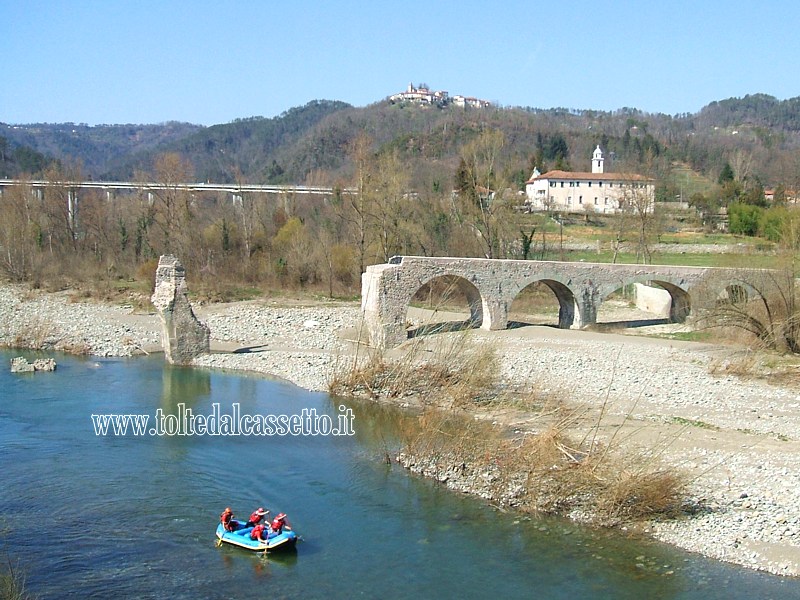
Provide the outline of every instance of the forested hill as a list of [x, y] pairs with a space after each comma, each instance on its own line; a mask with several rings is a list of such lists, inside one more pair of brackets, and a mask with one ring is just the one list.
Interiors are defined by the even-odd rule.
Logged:
[[[11, 152], [18, 148], [27, 148], [26, 152], [35, 152], [63, 162], [80, 162], [83, 173], [88, 177], [99, 178], [109, 169], [110, 163], [119, 158], [164, 145], [200, 130], [201, 126], [186, 123], [170, 122], [156, 125], [105, 125], [91, 126], [73, 123], [53, 124], [8, 125], [0, 123], [0, 135], [7, 140], [6, 144]], [[21, 172], [30, 172], [29, 165], [21, 165]]]
[[756, 178], [766, 186], [781, 183], [800, 188], [800, 183], [786, 179], [797, 176], [800, 147], [800, 97], [782, 101], [762, 94], [712, 102], [696, 114], [666, 115], [626, 108], [610, 112], [589, 110], [514, 108], [463, 109], [452, 106], [437, 108], [379, 102], [359, 109], [339, 101], [317, 100], [273, 118], [254, 117], [209, 127], [186, 124], [89, 126], [69, 124], [57, 125], [1, 126], [0, 135], [6, 138], [4, 154], [27, 153], [30, 160], [6, 161], [6, 174], [29, 172], [49, 157], [81, 163], [84, 176], [99, 179], [132, 179], [139, 172], [150, 173], [156, 154], [178, 151], [193, 165], [195, 181], [227, 182], [239, 178], [247, 182], [332, 185], [352, 177], [351, 147], [358, 135], [367, 135], [374, 151], [395, 152], [411, 171], [416, 186], [450, 186], [465, 145], [488, 129], [502, 131], [505, 142], [498, 165], [506, 179], [521, 185], [536, 165], [541, 171], [548, 168], [587, 170], [593, 146], [600, 144], [617, 168], [653, 171], [670, 164], [685, 164], [714, 182], [726, 165], [732, 165], [737, 178]]
[[744, 125], [767, 127], [782, 131], [800, 132], [800, 97], [780, 101], [771, 96], [763, 94], [748, 95], [743, 98], [732, 98], [711, 103], [701, 110], [697, 118], [699, 123], [726, 127]]
[[239, 174], [251, 181], [278, 183], [296, 183], [298, 173], [285, 174], [279, 164], [298, 142], [300, 138], [327, 116], [337, 112], [353, 108], [348, 104], [336, 101], [317, 100], [300, 107], [293, 108], [274, 118], [254, 117], [236, 120], [230, 123], [203, 128], [182, 138], [171, 141], [153, 149], [120, 157], [109, 166], [105, 177], [115, 179], [130, 179], [137, 170], [149, 171], [156, 153], [167, 151], [177, 152], [189, 158], [195, 169], [196, 180], [224, 183], [234, 181]]
[[232, 181], [238, 172], [252, 181], [288, 182], [275, 158], [284, 159], [303, 134], [325, 117], [337, 111], [353, 108], [349, 104], [336, 101], [313, 101], [301, 107], [293, 108], [274, 118], [252, 117], [209, 127], [176, 122], [154, 125], [106, 125], [92, 126], [70, 123], [62, 124], [0, 125], [0, 166], [4, 176], [17, 176], [24, 173], [35, 174], [54, 160], [79, 165], [84, 177], [103, 180], [128, 180], [136, 177], [138, 172], [151, 172], [155, 155], [165, 152], [177, 152], [187, 157], [194, 167], [197, 180], [221, 182]]

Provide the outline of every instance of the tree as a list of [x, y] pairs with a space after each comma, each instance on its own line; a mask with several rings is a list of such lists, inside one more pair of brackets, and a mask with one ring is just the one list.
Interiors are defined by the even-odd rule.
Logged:
[[719, 191], [719, 201], [722, 206], [728, 206], [731, 204], [738, 202], [743, 191], [741, 183], [740, 183], [734, 179], [729, 179], [723, 183]]
[[499, 180], [496, 175], [499, 168], [498, 161], [505, 142], [504, 134], [498, 130], [488, 130], [462, 148], [460, 165], [456, 175], [457, 193], [456, 212], [460, 222], [473, 230], [477, 236], [483, 255], [487, 258], [498, 258], [502, 253], [502, 246], [510, 223], [508, 217], [512, 211], [510, 191], [504, 181]]
[[41, 245], [41, 239], [37, 240], [41, 233], [41, 226], [34, 220], [41, 212], [41, 208], [28, 183], [12, 187], [3, 193], [2, 202], [0, 202], [0, 247], [2, 251], [0, 262], [3, 272], [13, 281], [24, 281], [31, 277], [34, 269], [35, 258]]
[[763, 187], [758, 179], [751, 179], [746, 182], [747, 184], [743, 192], [739, 196], [739, 200], [746, 204], [762, 207], [766, 207], [767, 203]]
[[409, 174], [399, 157], [397, 149], [380, 155], [374, 165], [374, 173], [371, 179], [373, 196], [372, 201], [372, 212], [374, 217], [376, 233], [382, 256], [383, 262], [388, 262], [391, 257], [399, 253], [402, 246], [403, 231], [405, 222], [404, 215], [404, 206], [409, 186]]
[[729, 226], [730, 232], [735, 234], [751, 236], [757, 235], [759, 228], [759, 224], [763, 210], [759, 207], [737, 202], [728, 206]]
[[718, 197], [711, 195], [706, 195], [700, 192], [696, 192], [689, 198], [689, 205], [695, 209], [699, 214], [702, 220], [703, 225], [708, 229], [712, 229], [716, 221], [720, 206]]
[[153, 196], [153, 210], [152, 219], [162, 236], [157, 240], [151, 240], [151, 246], [165, 253], [177, 253], [185, 264], [189, 261], [189, 254], [191, 250], [190, 241], [193, 236], [192, 225], [193, 217], [192, 194], [180, 186], [193, 178], [193, 169], [191, 163], [179, 154], [174, 152], [158, 154], [154, 162], [154, 181], [157, 185], [151, 192]]
[[[620, 203], [620, 208], [631, 216], [631, 221], [635, 226], [637, 244], [636, 249], [637, 262], [650, 263], [652, 259], [650, 244], [651, 240], [658, 235], [656, 228], [659, 221], [656, 217], [654, 189], [654, 178], [644, 178], [636, 173], [628, 176], [623, 176], [624, 181]], [[655, 157], [652, 153], [648, 152], [644, 167], [645, 172], [651, 175], [656, 174]], [[628, 221], [623, 219], [622, 223]]]
[[351, 192], [340, 190], [338, 199], [341, 210], [339, 214], [352, 230], [358, 259], [359, 272], [364, 274], [366, 265], [368, 248], [373, 218], [371, 211], [371, 203], [373, 198], [372, 179], [372, 140], [365, 134], [360, 134], [350, 146], [350, 153], [355, 167], [354, 184], [355, 190]]
[[44, 178], [47, 182], [44, 191], [44, 211], [47, 217], [48, 241], [52, 250], [54, 241], [57, 245], [68, 245], [74, 250], [77, 246], [79, 235], [78, 229], [79, 225], [78, 208], [79, 204], [78, 191], [74, 183], [82, 180], [81, 168], [79, 164], [73, 163], [53, 163], [44, 171]]
[[[725, 163], [733, 173], [736, 180], [743, 183], [747, 181], [751, 176], [753, 161], [753, 157], [752, 153], [740, 149], [736, 149], [731, 158], [732, 164]], [[726, 171], [726, 177], [728, 174]]]
[[723, 185], [727, 182], [735, 180], [734, 172], [730, 164], [731, 163], [726, 162], [723, 167], [719, 175], [718, 180], [719, 185]]
[[298, 217], [291, 217], [277, 233], [272, 242], [273, 250], [277, 257], [277, 270], [279, 275], [285, 282], [303, 287], [314, 280], [316, 274], [312, 239], [307, 229]]
[[257, 221], [256, 205], [254, 195], [244, 191], [244, 187], [248, 181], [238, 167], [234, 169], [233, 175], [237, 188], [234, 200], [234, 211], [238, 214], [241, 225], [243, 248], [243, 256], [246, 265], [249, 265], [253, 250], [252, 246], [254, 231], [254, 227]]

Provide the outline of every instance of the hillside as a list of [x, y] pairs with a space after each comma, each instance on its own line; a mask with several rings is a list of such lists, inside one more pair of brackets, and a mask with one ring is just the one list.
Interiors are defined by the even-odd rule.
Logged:
[[310, 102], [301, 107], [293, 108], [274, 118], [255, 117], [236, 120], [230, 123], [203, 128], [181, 138], [162, 143], [156, 147], [117, 157], [110, 165], [104, 177], [112, 179], [130, 179], [137, 170], [148, 171], [156, 153], [167, 151], [177, 152], [189, 158], [194, 166], [197, 180], [223, 183], [233, 181], [238, 170], [248, 180], [266, 183], [290, 183], [296, 181], [293, 177], [295, 173], [285, 174], [279, 164], [286, 151], [294, 147], [302, 136], [328, 115], [353, 108], [344, 102], [319, 100]]
[[[82, 162], [84, 175], [98, 179], [131, 179], [137, 171], [150, 172], [156, 154], [167, 151], [179, 152], [193, 163], [195, 180], [226, 182], [238, 176], [255, 183], [337, 183], [350, 177], [349, 146], [359, 134], [368, 134], [377, 149], [395, 151], [411, 170], [417, 186], [450, 186], [462, 146], [487, 128], [503, 131], [506, 143], [497, 165], [506, 179], [522, 186], [535, 164], [541, 170], [555, 167], [579, 170], [587, 168], [590, 152], [597, 143], [605, 148], [613, 168], [646, 171], [658, 176], [677, 163], [714, 182], [726, 163], [734, 167], [738, 179], [754, 178], [765, 186], [781, 184], [798, 189], [797, 151], [800, 146], [800, 98], [780, 101], [763, 93], [712, 102], [697, 113], [671, 116], [626, 108], [611, 112], [587, 110], [520, 108], [465, 109], [393, 105], [383, 101], [358, 109], [340, 101], [317, 100], [273, 118], [254, 117], [209, 127], [178, 123], [155, 125], [3, 125], [0, 134], [8, 138], [6, 155], [16, 148], [26, 148], [20, 160], [34, 167], [50, 158]], [[670, 196], [679, 194], [680, 181], [664, 193]]]
[[5, 137], [12, 148], [24, 147], [35, 153], [66, 162], [79, 162], [84, 176], [99, 179], [107, 172], [110, 163], [122, 157], [151, 149], [185, 137], [201, 129], [201, 126], [184, 123], [172, 122], [154, 125], [106, 125], [90, 126], [83, 124], [66, 123], [62, 124], [43, 124], [11, 125], [0, 123], [0, 136]]

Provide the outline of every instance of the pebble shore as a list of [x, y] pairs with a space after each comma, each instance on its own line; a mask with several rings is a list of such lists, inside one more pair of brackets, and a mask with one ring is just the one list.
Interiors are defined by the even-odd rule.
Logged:
[[[526, 381], [544, 392], [551, 390], [565, 396], [570, 403], [598, 406], [608, 396], [607, 418], [627, 419], [648, 428], [683, 426], [687, 435], [664, 450], [661, 458], [687, 471], [692, 478], [689, 493], [698, 513], [690, 517], [646, 524], [646, 531], [655, 538], [710, 557], [782, 575], [800, 575], [800, 473], [796, 467], [800, 449], [800, 400], [796, 391], [764, 381], [710, 373], [711, 365], [719, 363], [721, 350], [702, 345], [606, 334], [592, 334], [534, 327], [498, 332], [474, 331], [476, 338], [499, 349], [503, 379], [517, 384]], [[360, 311], [356, 303], [289, 307], [254, 302], [205, 307], [197, 313], [211, 327], [212, 347], [229, 349], [195, 359], [196, 366], [256, 371], [281, 377], [309, 390], [325, 391], [331, 376], [352, 353], [353, 344], [343, 340], [340, 332], [359, 329]], [[135, 315], [132, 308], [72, 301], [66, 295], [37, 293], [18, 286], [0, 286], [0, 345], [24, 345], [34, 339], [50, 350], [84, 351], [97, 356], [127, 356], [159, 348], [160, 322], [155, 314]]]
[[280, 377], [311, 391], [327, 391], [329, 382], [349, 351], [349, 345], [337, 337], [337, 332], [356, 327], [359, 319], [359, 309], [353, 306], [307, 307], [278, 307], [262, 304], [245, 303], [231, 306], [207, 315], [204, 319], [211, 329], [212, 343], [234, 344], [240, 348], [235, 354], [212, 353], [195, 359], [193, 364], [205, 367], [256, 371]]
[[[707, 556], [782, 575], [800, 575], [800, 472], [796, 468], [800, 451], [800, 398], [797, 391], [758, 380], [746, 380], [734, 375], [711, 375], [711, 366], [720, 363], [720, 350], [697, 344], [660, 342], [632, 337], [609, 336], [601, 341], [582, 339], [567, 340], [543, 330], [537, 343], [516, 339], [502, 340], [503, 378], [517, 382], [527, 379], [539, 388], [558, 390], [571, 404], [596, 406], [609, 397], [604, 419], [628, 420], [632, 427], [654, 430], [647, 442], [666, 449], [660, 457], [689, 474], [691, 502], [698, 510], [691, 518], [649, 523], [646, 529], [655, 538]], [[679, 431], [680, 439], [657, 439], [665, 424]]]
[[160, 328], [157, 317], [145, 319], [140, 323], [133, 317], [133, 306], [116, 306], [76, 301], [64, 293], [48, 294], [18, 286], [0, 286], [0, 346], [17, 346], [106, 357], [117, 356], [131, 356], [160, 347]]

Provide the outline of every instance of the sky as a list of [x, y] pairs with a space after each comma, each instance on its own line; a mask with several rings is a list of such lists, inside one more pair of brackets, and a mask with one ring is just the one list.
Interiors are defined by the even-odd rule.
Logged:
[[800, 2], [793, 0], [746, 2], [740, 0], [638, 1], [614, 0], [428, 1], [345, 0], [235, 1], [217, 0], [0, 0], [0, 122], [18, 125], [37, 122], [105, 124], [183, 122], [211, 125], [254, 116], [272, 117], [316, 99], [338, 100], [362, 107], [404, 90], [409, 83], [427, 83], [431, 89], [489, 100], [502, 106], [612, 110], [630, 106], [650, 113], [694, 113], [712, 101], [762, 92], [783, 99], [800, 96]]

